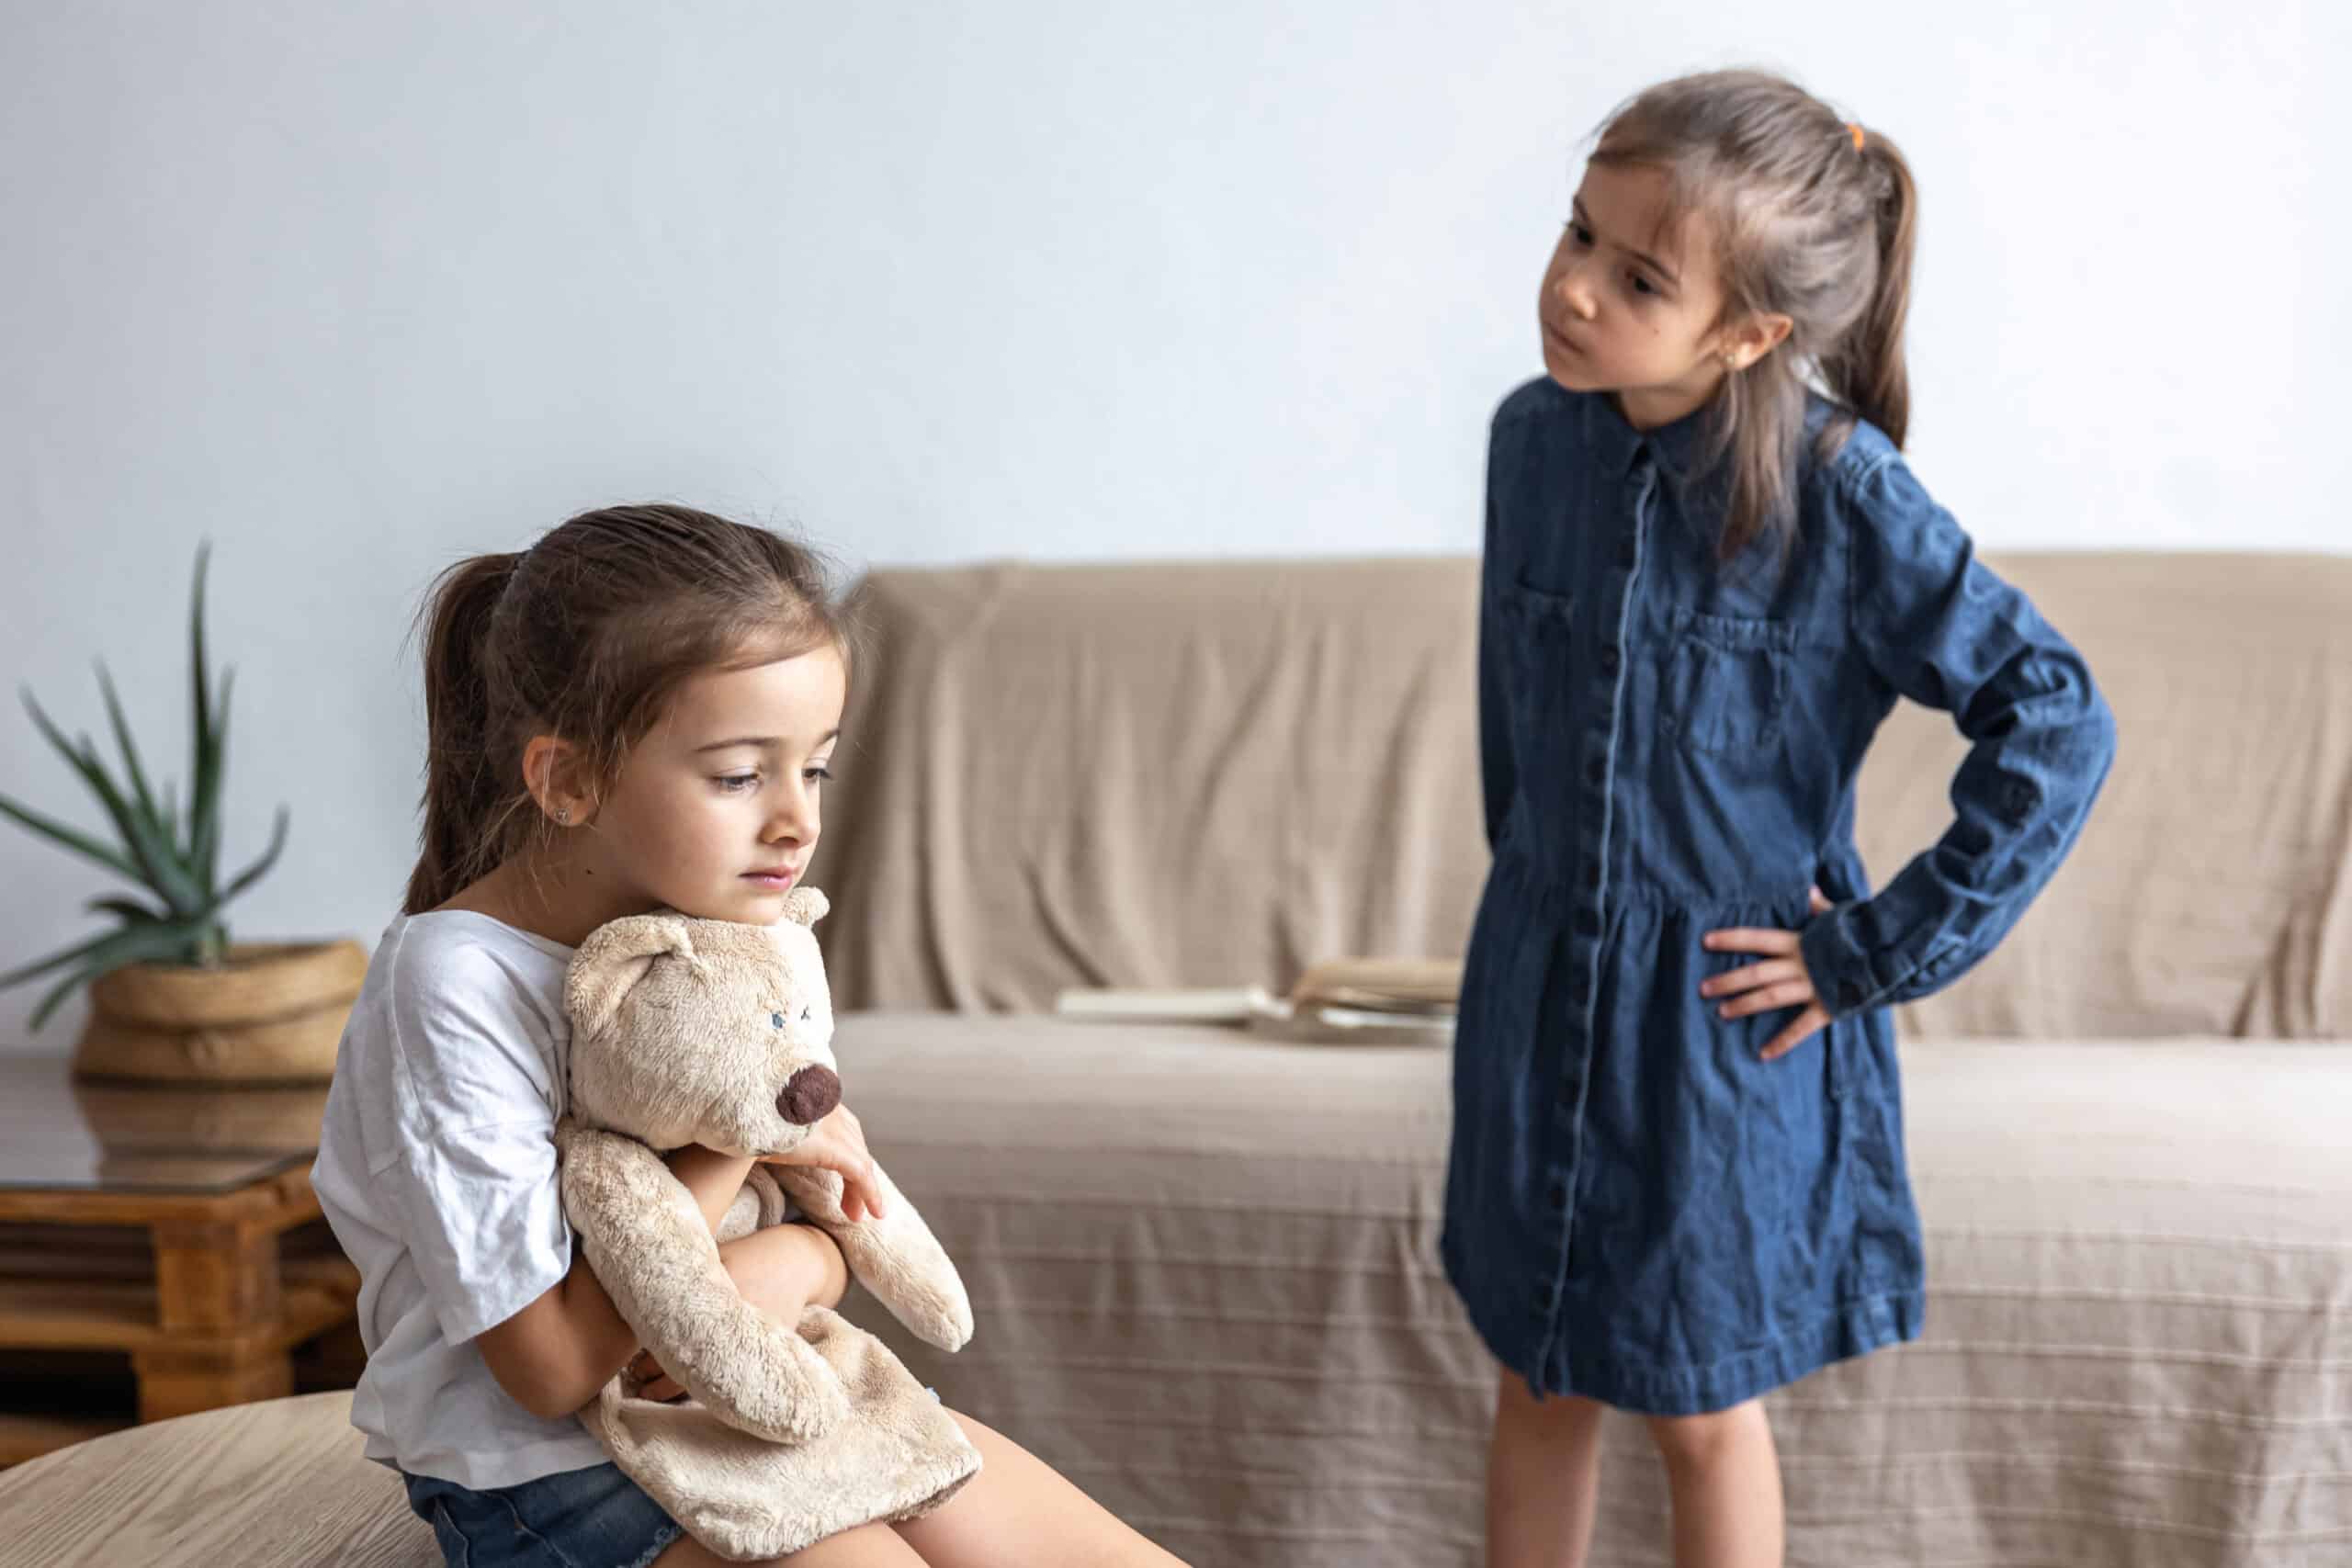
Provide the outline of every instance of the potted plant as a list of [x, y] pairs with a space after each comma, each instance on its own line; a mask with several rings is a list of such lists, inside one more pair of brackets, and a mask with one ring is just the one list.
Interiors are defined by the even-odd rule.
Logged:
[[191, 759], [184, 808], [171, 782], [152, 789], [112, 680], [102, 661], [97, 676], [122, 765], [118, 778], [86, 735], [71, 740], [27, 691], [23, 698], [34, 723], [97, 796], [117, 839], [110, 844], [0, 795], [0, 815], [125, 878], [145, 896], [96, 897], [88, 908], [114, 919], [113, 928], [76, 945], [0, 976], [0, 989], [45, 976], [52, 982], [30, 1020], [36, 1031], [79, 986], [90, 985], [92, 1011], [75, 1052], [75, 1071], [87, 1077], [215, 1083], [319, 1079], [332, 1076], [336, 1043], [366, 969], [366, 953], [353, 942], [232, 945], [222, 911], [275, 865], [286, 843], [289, 814], [280, 807], [268, 846], [255, 861], [225, 880], [220, 874], [222, 787], [232, 672], [224, 670], [216, 688], [207, 667], [204, 605], [209, 548], [198, 548], [191, 609]]

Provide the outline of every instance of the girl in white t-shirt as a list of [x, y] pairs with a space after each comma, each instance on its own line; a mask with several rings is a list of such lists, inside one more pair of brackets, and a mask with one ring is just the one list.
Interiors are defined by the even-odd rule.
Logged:
[[[363, 1275], [358, 1316], [369, 1359], [353, 1405], [370, 1456], [397, 1467], [450, 1562], [478, 1568], [676, 1568], [717, 1562], [605, 1457], [573, 1415], [641, 1350], [572, 1244], [560, 1204], [553, 1131], [566, 1101], [564, 975], [572, 946], [606, 920], [666, 906], [697, 917], [772, 923], [817, 843], [821, 787], [838, 739], [849, 670], [849, 630], [814, 558], [775, 534], [682, 507], [637, 505], [590, 512], [552, 529], [523, 554], [476, 557], [445, 573], [430, 604], [425, 652], [428, 752], [422, 851], [401, 915], [385, 932], [342, 1044], [313, 1178], [329, 1221]], [[978, 1478], [925, 1519], [845, 1531], [785, 1561], [808, 1568], [1175, 1564], [1014, 1442], [958, 1416], [985, 1461]], [[789, 1323], [809, 1303], [837, 1304], [847, 1285], [842, 1253], [820, 1229], [789, 1224], [728, 1243], [720, 1256], [745, 1297]], [[880, 1211], [857, 1119], [842, 1107], [785, 1160], [838, 1170], [853, 1221]], [[715, 1230], [751, 1162], [692, 1145], [669, 1156]], [[679, 1393], [648, 1363], [655, 1398]]]

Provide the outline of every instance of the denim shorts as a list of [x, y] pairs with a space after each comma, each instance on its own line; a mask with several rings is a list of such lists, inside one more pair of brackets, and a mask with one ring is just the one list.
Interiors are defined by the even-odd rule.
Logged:
[[431, 1526], [449, 1568], [645, 1568], [684, 1532], [645, 1492], [610, 1462], [548, 1475], [512, 1486], [478, 1491], [437, 1478], [404, 1474], [411, 1507]]

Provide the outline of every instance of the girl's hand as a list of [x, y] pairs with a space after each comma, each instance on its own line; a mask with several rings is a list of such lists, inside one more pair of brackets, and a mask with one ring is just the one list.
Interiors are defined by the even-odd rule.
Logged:
[[[1798, 931], [1735, 928], [1710, 931], [1702, 940], [1707, 950], [1756, 954], [1762, 960], [1707, 979], [1699, 988], [1702, 998], [1738, 997], [1719, 1009], [1719, 1017], [1729, 1021], [1772, 1009], [1801, 1008], [1796, 1017], [1762, 1049], [1760, 1059], [1770, 1062], [1785, 1055], [1828, 1023], [1830, 1015], [1821, 1004], [1802, 954]], [[1812, 912], [1816, 916], [1829, 911], [1833, 907], [1816, 886], [1809, 891]]]
[[626, 1365], [624, 1376], [631, 1379], [649, 1378], [638, 1391], [638, 1397], [666, 1403], [684, 1397], [686, 1391], [664, 1372], [650, 1350], [641, 1350]]
[[874, 1172], [874, 1165], [857, 1118], [842, 1104], [820, 1122], [803, 1142], [786, 1154], [763, 1156], [762, 1163], [820, 1168], [840, 1175], [844, 1186], [841, 1201], [843, 1215], [853, 1224], [883, 1216], [884, 1205]]

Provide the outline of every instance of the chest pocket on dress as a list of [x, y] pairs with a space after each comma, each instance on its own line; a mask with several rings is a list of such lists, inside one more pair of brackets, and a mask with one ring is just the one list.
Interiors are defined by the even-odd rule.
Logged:
[[1664, 727], [1691, 750], [1708, 753], [1745, 752], [1776, 746], [1780, 739], [1798, 628], [1794, 623], [1684, 612], [1679, 617], [1667, 668], [1662, 706]]

